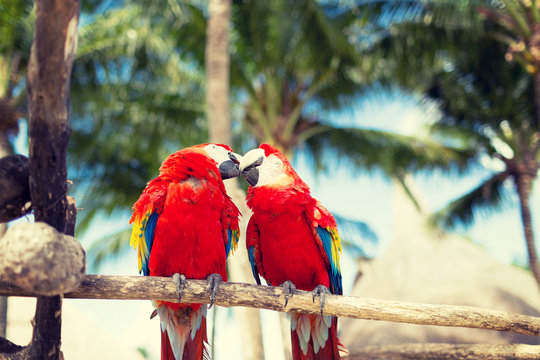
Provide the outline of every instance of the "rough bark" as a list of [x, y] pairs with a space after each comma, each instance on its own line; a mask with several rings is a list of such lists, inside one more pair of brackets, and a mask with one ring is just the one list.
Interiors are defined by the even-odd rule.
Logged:
[[2, 191], [0, 194], [0, 222], [8, 222], [25, 215], [31, 211], [29, 184], [29, 163], [27, 157], [20, 155], [10, 155], [0, 158], [0, 188]]
[[[536, 117], [536, 121], [537, 131], [540, 131], [540, 71], [537, 70], [533, 77], [534, 92], [535, 96]], [[534, 28], [534, 43], [532, 44], [536, 51], [537, 56], [540, 58], [540, 24], [536, 24]], [[536, 62], [536, 69], [540, 69], [540, 62]], [[540, 142], [540, 139], [536, 140]]]
[[81, 245], [74, 237], [63, 234], [43, 222], [35, 223], [21, 223], [9, 228], [0, 244], [0, 279], [10, 282], [22, 288], [35, 293], [49, 296], [58, 295], [77, 289], [85, 275], [86, 264], [84, 251]]
[[538, 255], [536, 249], [534, 235], [532, 225], [532, 219], [529, 201], [532, 185], [533, 177], [527, 173], [521, 173], [515, 176], [516, 185], [519, 198], [521, 218], [527, 247], [530, 268], [537, 283], [540, 289], [540, 264], [538, 260]]
[[[207, 84], [206, 100], [209, 125], [209, 136], [210, 142], [232, 145], [232, 127], [230, 119], [229, 100], [229, 32], [231, 9], [231, 0], [209, 0], [209, 16], [206, 33], [205, 61]], [[243, 333], [249, 333], [250, 337], [242, 337], [242, 353], [244, 360], [251, 360], [264, 359], [264, 354], [260, 313], [255, 309], [235, 309], [234, 314]], [[254, 281], [250, 277], [251, 272], [249, 262], [245, 251], [237, 251], [232, 260], [228, 263], [229, 277], [233, 281], [247, 282]], [[240, 190], [236, 180], [226, 180], [226, 188], [228, 193], [239, 208], [243, 215], [240, 221], [241, 235], [240, 244], [245, 244], [245, 230], [247, 226], [249, 209], [245, 205], [245, 193]]]
[[0, 337], [0, 359], [4, 359], [2, 353], [14, 353], [23, 350], [23, 347], [15, 344], [6, 339]]
[[[6, 337], [7, 323], [7, 310], [8, 308], [7, 297], [3, 296], [0, 296], [0, 338]], [[2, 238], [7, 229], [7, 224], [1, 223], [0, 224], [0, 243], [2, 240]]]
[[27, 74], [27, 87], [29, 99], [30, 169], [30, 191], [36, 220], [46, 222], [63, 233], [66, 220], [67, 199], [66, 154], [70, 132], [69, 121], [69, 83], [73, 61], [73, 54], [76, 43], [79, 3], [75, 0], [41, 0], [37, 3], [37, 14], [34, 39]]
[[[323, 313], [332, 316], [427, 325], [475, 328], [511, 332], [527, 335], [540, 336], [540, 318], [508, 312], [485, 309], [479, 307], [412, 303], [400, 301], [380, 300], [358, 297], [328, 294]], [[123, 299], [144, 300], [155, 299], [176, 302], [178, 298], [173, 278], [159, 277], [86, 275], [79, 288], [72, 292], [64, 294], [66, 298], [109, 299]], [[318, 300], [313, 301], [311, 292], [300, 291], [291, 298], [286, 308], [283, 307], [285, 301], [282, 289], [277, 287], [228, 282], [220, 285], [215, 304], [226, 307], [240, 306], [285, 312], [289, 311], [310, 314], [320, 314], [320, 305]], [[210, 303], [206, 287], [206, 280], [187, 280], [182, 296], [182, 303]], [[9, 283], [0, 281], [0, 295], [23, 296], [36, 296]]]
[[349, 360], [371, 360], [380, 359], [391, 360], [414, 359], [420, 360], [445, 359], [483, 360], [481, 359], [500, 360], [512, 359], [521, 360], [538, 359], [540, 352], [540, 346], [515, 344], [517, 345], [501, 345], [485, 344], [463, 345], [437, 343], [435, 344], [413, 344], [399, 345], [377, 346], [370, 346], [362, 348], [358, 351], [343, 358]]

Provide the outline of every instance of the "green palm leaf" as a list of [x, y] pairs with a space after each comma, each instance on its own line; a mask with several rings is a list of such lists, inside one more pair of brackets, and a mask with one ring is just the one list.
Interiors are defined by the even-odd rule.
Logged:
[[501, 172], [495, 174], [482, 182], [480, 185], [458, 199], [454, 200], [444, 208], [433, 214], [430, 218], [430, 224], [449, 229], [455, 228], [459, 225], [467, 227], [473, 224], [475, 219], [478, 214], [488, 214], [498, 209], [504, 203], [505, 195], [504, 182], [509, 176], [509, 172]]
[[91, 269], [97, 270], [106, 260], [116, 258], [125, 253], [129, 250], [129, 240], [131, 232], [131, 228], [127, 228], [119, 231], [109, 236], [104, 237], [92, 243], [88, 249], [88, 257], [91, 261], [90, 265]]
[[384, 171], [387, 175], [398, 175], [405, 171], [416, 171], [422, 169], [444, 168], [461, 172], [466, 170], [475, 155], [475, 151], [467, 148], [462, 149], [444, 145], [431, 140], [423, 140], [412, 137], [380, 130], [340, 127], [320, 124], [313, 128], [314, 133], [305, 142], [306, 148], [318, 169], [322, 169], [326, 160], [334, 162], [334, 159], [345, 160], [355, 168], [368, 170], [377, 169]]
[[70, 178], [74, 181], [75, 194], [85, 194], [79, 205], [83, 208], [78, 217], [78, 233], [84, 231], [98, 213], [109, 214], [130, 208], [144, 188], [148, 180], [156, 176], [161, 163], [166, 156], [182, 147], [202, 142], [206, 139], [207, 130], [204, 115], [204, 76], [193, 64], [185, 61], [178, 45], [187, 30], [200, 26], [200, 14], [192, 6], [163, 1], [161, 5], [133, 2], [97, 15], [80, 30], [79, 49], [72, 73], [71, 98], [73, 131], [70, 144], [69, 159]]
[[336, 221], [340, 235], [341, 241], [345, 252], [356, 258], [373, 258], [375, 254], [374, 250], [376, 247], [379, 239], [374, 231], [367, 223], [344, 217], [333, 212], [333, 215]]

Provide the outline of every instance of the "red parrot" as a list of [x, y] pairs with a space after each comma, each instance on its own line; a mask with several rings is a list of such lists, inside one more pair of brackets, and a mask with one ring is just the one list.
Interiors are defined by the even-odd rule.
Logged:
[[[168, 156], [161, 166], [159, 176], [149, 182], [141, 195], [133, 206], [131, 246], [138, 248], [138, 260], [139, 272], [146, 276], [174, 276], [177, 281], [179, 297], [186, 278], [195, 279], [207, 279], [212, 305], [221, 279], [227, 281], [226, 262], [228, 254], [237, 247], [239, 231], [238, 222], [239, 211], [227, 194], [222, 180], [239, 175], [238, 160], [229, 146], [216, 144], [203, 144], [183, 149]], [[206, 307], [201, 304], [183, 304], [160, 301], [153, 301], [155, 308], [152, 317], [159, 314], [161, 327], [161, 360], [199, 359], [208, 358], [206, 328]]]
[[321, 298], [321, 315], [289, 314], [291, 321], [291, 336], [293, 359], [339, 359], [338, 346], [342, 346], [337, 337], [337, 318], [322, 315], [325, 294], [329, 291], [333, 294], [342, 294], [342, 282], [339, 258], [341, 251], [340, 238], [338, 234], [335, 219], [322, 204], [311, 196], [309, 187], [303, 182], [284, 155], [277, 148], [263, 143], [259, 148], [246, 153], [240, 163], [240, 170], [243, 176], [250, 185], [247, 197], [247, 204], [253, 211], [246, 233], [246, 244], [255, 280], [260, 285], [259, 275], [263, 277], [269, 285], [276, 286], [282, 284], [286, 298], [286, 305], [289, 297], [298, 289], [312, 291], [314, 300], [318, 294]]

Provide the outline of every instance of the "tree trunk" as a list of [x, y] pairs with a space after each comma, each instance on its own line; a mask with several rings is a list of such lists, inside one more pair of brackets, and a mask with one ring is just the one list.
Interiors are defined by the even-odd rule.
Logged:
[[[79, 12], [79, 2], [75, 0], [37, 0], [36, 5], [36, 20], [34, 38], [28, 66], [27, 85], [29, 104], [30, 193], [36, 221], [46, 222], [61, 232], [65, 231], [68, 209], [66, 155], [70, 131], [69, 122], [69, 100], [70, 78], [76, 44]], [[29, 350], [29, 359], [63, 359], [60, 349], [61, 339], [61, 313], [62, 297], [58, 296], [49, 297], [38, 296], [32, 340]]]
[[[536, 73], [533, 75], [534, 93], [534, 99], [536, 110], [536, 121], [537, 131], [540, 131], [540, 62], [538, 58], [535, 65], [536, 69]], [[533, 28], [533, 33], [531, 38], [529, 41], [529, 46], [534, 49], [536, 54], [540, 54], [540, 24], [535, 24]]]
[[534, 235], [532, 225], [532, 219], [529, 201], [532, 185], [533, 177], [527, 173], [523, 172], [516, 175], [516, 180], [515, 178], [519, 198], [521, 217], [528, 253], [530, 267], [534, 277], [540, 289], [540, 265], [538, 261], [538, 255], [536, 249]]
[[[0, 337], [6, 338], [7, 322], [7, 314], [8, 306], [7, 297], [4, 296], [0, 296]], [[0, 223], [0, 241], [7, 229], [7, 225], [4, 223]]]
[[[231, 0], [210, 0], [205, 55], [205, 61], [207, 81], [207, 88], [206, 97], [210, 142], [232, 145], [232, 128], [229, 111], [229, 28], [231, 9]], [[242, 308], [233, 310], [242, 332], [250, 335], [242, 337], [243, 360], [251, 360], [264, 359], [261, 322], [259, 310]], [[228, 263], [230, 279], [239, 282], [253, 282], [253, 279], [249, 279], [251, 272], [246, 250], [241, 248], [234, 253], [234, 259]], [[245, 194], [239, 187], [236, 180], [226, 180], [226, 187], [227, 191], [243, 215], [240, 222], [240, 231], [241, 235], [240, 244], [245, 244], [245, 232], [247, 224], [249, 210], [245, 204]]]
[[206, 38], [205, 59], [205, 66], [207, 82], [207, 90], [206, 95], [207, 111], [209, 122], [209, 138], [215, 142], [222, 142], [230, 145], [232, 142], [232, 129], [229, 112], [229, 27], [231, 11], [231, 0], [209, 0], [209, 15]]

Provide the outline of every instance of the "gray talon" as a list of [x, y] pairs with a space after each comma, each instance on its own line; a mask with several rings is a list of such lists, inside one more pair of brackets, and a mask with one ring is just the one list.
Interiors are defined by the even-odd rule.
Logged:
[[326, 287], [322, 285], [318, 285], [312, 292], [313, 300], [314, 303], [315, 301], [316, 296], [320, 296], [320, 302], [321, 316], [323, 315], [323, 311], [325, 303], [325, 298], [327, 293], [328, 294], [331, 292]]
[[175, 283], [176, 289], [176, 291], [178, 295], [178, 302], [181, 303], [183, 289], [185, 288], [187, 279], [186, 279], [185, 275], [181, 275], [177, 273], [173, 274], [173, 279]]
[[284, 307], [286, 307], [288, 303], [289, 297], [293, 298], [291, 297], [297, 292], [296, 287], [291, 281], [288, 280], [284, 282], [279, 286], [282, 286], [284, 295], [285, 295], [285, 302]]
[[209, 275], [208, 275], [206, 279], [208, 284], [207, 283], [206, 291], [211, 293], [210, 294], [210, 300], [211, 300], [210, 304], [208, 307], [209, 310], [213, 305], [218, 291], [219, 286], [223, 281], [221, 275], [217, 274], [218, 273], [214, 273]]

